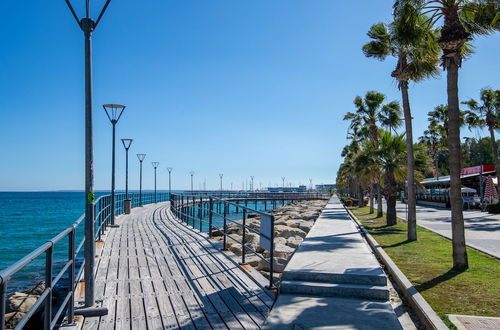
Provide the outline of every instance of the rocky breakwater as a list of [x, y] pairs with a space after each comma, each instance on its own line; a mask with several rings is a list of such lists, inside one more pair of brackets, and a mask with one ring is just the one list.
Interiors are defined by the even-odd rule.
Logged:
[[[279, 281], [282, 273], [285, 267], [295, 250], [302, 242], [305, 237], [312, 227], [327, 202], [323, 200], [306, 201], [294, 202], [268, 212], [275, 216], [274, 237], [274, 254], [273, 258], [274, 274], [274, 278]], [[242, 256], [242, 245], [234, 240], [242, 242], [243, 230], [240, 220], [228, 223], [227, 228], [228, 236], [232, 237], [227, 239], [227, 248], [238, 256]], [[259, 235], [245, 228], [245, 245], [255, 251], [267, 260], [269, 260], [269, 252], [260, 247], [260, 239]], [[245, 256], [245, 262], [253, 267], [266, 277], [269, 277], [269, 264], [247, 249]], [[246, 221], [247, 226], [259, 232], [260, 228], [260, 217], [249, 217]], [[213, 232], [214, 237], [222, 242], [222, 228]]]
[[[45, 282], [41, 282], [23, 291], [16, 291], [9, 295], [7, 299], [5, 319], [5, 329], [13, 329], [22, 318], [33, 306], [45, 290]], [[37, 311], [24, 328], [27, 329], [38, 329], [41, 323], [41, 315], [40, 311]]]

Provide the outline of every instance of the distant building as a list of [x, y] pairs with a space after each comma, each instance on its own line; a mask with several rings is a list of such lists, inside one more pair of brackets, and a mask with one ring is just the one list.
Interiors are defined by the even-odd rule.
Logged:
[[305, 185], [301, 185], [297, 187], [269, 187], [268, 186], [267, 191], [272, 192], [303, 192], [307, 191], [307, 187]]
[[321, 184], [319, 185], [315, 185], [315, 189], [321, 191], [335, 191], [336, 189], [336, 184]]

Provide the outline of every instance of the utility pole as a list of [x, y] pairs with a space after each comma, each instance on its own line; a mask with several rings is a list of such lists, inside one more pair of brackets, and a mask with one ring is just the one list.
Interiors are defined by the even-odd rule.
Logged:
[[125, 186], [125, 191], [124, 210], [125, 214], [130, 214], [131, 205], [131, 201], [128, 196], [128, 152], [133, 140], [131, 139], [121, 139], [121, 140], [126, 152], [126, 165]]
[[189, 173], [191, 178], [191, 193], [192, 195], [194, 191], [193, 188], [193, 177], [195, 172], [194, 171], [190, 171]]
[[157, 167], [159, 166], [159, 162], [152, 162], [152, 165], [154, 169], [154, 202], [157, 203]]
[[220, 182], [220, 193], [222, 198], [223, 185], [223, 181], [222, 183], [223, 178], [223, 174], [221, 173], [219, 174]]
[[169, 176], [169, 196], [171, 193], [171, 173], [173, 169], [172, 167], [167, 167], [167, 169]]
[[140, 179], [139, 196], [139, 206], [143, 207], [142, 206], [142, 164], [146, 156], [146, 154], [137, 154], [137, 157], [140, 163]]

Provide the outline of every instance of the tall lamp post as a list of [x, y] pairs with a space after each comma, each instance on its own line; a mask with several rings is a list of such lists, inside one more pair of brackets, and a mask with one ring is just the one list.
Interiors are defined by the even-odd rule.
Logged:
[[156, 204], [157, 200], [157, 179], [156, 181], [157, 175], [157, 168], [159, 164], [159, 162], [152, 162], [152, 165], [154, 169], [154, 201]]
[[250, 189], [253, 193], [254, 190], [254, 176], [250, 176], [251, 180]]
[[167, 169], [169, 176], [169, 196], [171, 193], [171, 173], [173, 169], [172, 167], [167, 167]]
[[220, 175], [219, 173], [220, 183], [220, 190], [221, 196], [222, 198], [223, 184], [222, 182], [223, 176], [222, 172]]
[[[89, 308], [95, 305], [95, 279], [94, 275], [95, 255], [95, 236], [94, 213], [94, 202], [93, 179], [94, 166], [93, 162], [92, 111], [92, 47], [91, 39], [93, 30], [95, 30], [103, 16], [111, 0], [106, 1], [95, 22], [90, 16], [90, 1], [86, 1], [85, 10], [85, 17], [79, 18], [72, 6], [70, 0], [65, 1], [73, 17], [84, 34], [85, 74], [85, 162], [85, 232], [84, 255], [85, 307]], [[108, 310], [101, 309], [102, 313], [106, 314]], [[70, 319], [73, 315], [73, 311], [70, 311]]]
[[115, 139], [116, 125], [124, 111], [125, 107], [124, 105], [114, 104], [104, 104], [103, 107], [112, 125], [112, 168], [111, 191], [111, 227], [115, 227]]
[[133, 140], [134, 139], [121, 139], [121, 140], [126, 152], [126, 164], [125, 187], [125, 191], [124, 210], [125, 214], [130, 214], [131, 206], [131, 201], [128, 196], [128, 152]]
[[193, 194], [193, 177], [195, 172], [194, 171], [190, 171], [189, 173], [191, 178], [191, 194]]
[[146, 156], [146, 154], [137, 154], [137, 157], [140, 163], [140, 179], [139, 196], [139, 206], [143, 207], [142, 206], [142, 164]]
[[282, 184], [283, 190], [284, 192], [285, 184], [285, 177], [280, 178], [282, 179]]

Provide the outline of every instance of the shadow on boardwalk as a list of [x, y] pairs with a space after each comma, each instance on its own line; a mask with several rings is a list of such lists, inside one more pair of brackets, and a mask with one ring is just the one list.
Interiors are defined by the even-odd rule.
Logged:
[[274, 301], [274, 296], [229, 258], [217, 249], [202, 235], [178, 222], [171, 214], [167, 202], [134, 210], [130, 215], [119, 217], [118, 222], [120, 227], [112, 230], [108, 233], [96, 270], [96, 288], [98, 299], [102, 299], [102, 305], [110, 310], [108, 315], [97, 318], [85, 318], [83, 329], [238, 329], [260, 329]]

